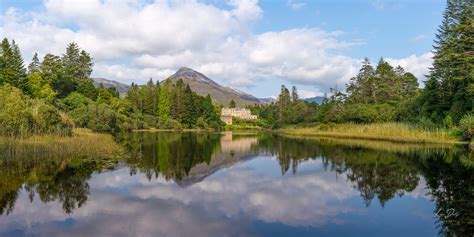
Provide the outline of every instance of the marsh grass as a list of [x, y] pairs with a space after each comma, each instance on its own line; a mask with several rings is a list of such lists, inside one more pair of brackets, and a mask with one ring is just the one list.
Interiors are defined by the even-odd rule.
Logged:
[[42, 135], [37, 135], [26, 138], [12, 138], [0, 137], [0, 160], [11, 158], [18, 159], [26, 158], [29, 159], [47, 158], [62, 157], [64, 158], [69, 157], [87, 157], [95, 159], [98, 158], [112, 158], [123, 155], [123, 149], [114, 141], [112, 136], [108, 134], [95, 133], [88, 129], [74, 129], [73, 136]]
[[357, 124], [347, 123], [345, 124], [323, 124], [310, 127], [300, 128], [284, 128], [277, 131], [283, 134], [297, 136], [308, 136], [334, 138], [359, 139], [374, 140], [404, 143], [458, 143], [461, 141], [449, 131], [444, 129], [437, 129], [427, 130], [410, 125], [401, 123], [387, 123]]

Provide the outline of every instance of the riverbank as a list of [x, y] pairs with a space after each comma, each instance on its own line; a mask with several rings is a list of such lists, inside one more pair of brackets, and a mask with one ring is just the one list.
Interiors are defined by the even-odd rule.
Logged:
[[425, 130], [401, 123], [385, 123], [363, 124], [348, 124], [323, 124], [310, 127], [289, 127], [277, 130], [278, 133], [295, 136], [323, 137], [334, 138], [357, 139], [373, 140], [394, 142], [403, 143], [464, 143], [450, 131], [442, 129], [432, 130]]

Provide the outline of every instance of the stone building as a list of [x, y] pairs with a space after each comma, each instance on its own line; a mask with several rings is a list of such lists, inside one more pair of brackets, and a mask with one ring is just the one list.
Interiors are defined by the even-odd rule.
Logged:
[[257, 115], [252, 115], [250, 110], [245, 108], [222, 108], [221, 115], [221, 120], [227, 124], [231, 125], [232, 123], [232, 118], [234, 117], [246, 120], [254, 120], [258, 118]]

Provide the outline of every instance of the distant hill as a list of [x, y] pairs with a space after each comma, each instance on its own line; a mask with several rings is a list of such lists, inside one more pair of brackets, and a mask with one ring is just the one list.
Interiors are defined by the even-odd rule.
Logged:
[[129, 85], [115, 81], [102, 78], [92, 78], [94, 82], [94, 86], [99, 87], [100, 84], [102, 83], [105, 88], [115, 87], [119, 93], [119, 94], [123, 95], [129, 91], [130, 89], [130, 85]]
[[317, 97], [313, 97], [304, 99], [302, 100], [310, 103], [312, 103], [313, 102], [318, 104], [322, 104], [322, 103], [324, 99], [324, 97], [320, 96], [315, 96]]
[[260, 103], [259, 99], [251, 95], [232, 88], [220, 85], [201, 73], [189, 68], [182, 67], [174, 74], [166, 79], [172, 81], [170, 82], [175, 83], [181, 78], [185, 84], [189, 84], [191, 90], [202, 96], [210, 95], [214, 102], [226, 106], [230, 103], [231, 100], [234, 100], [238, 106], [242, 107], [247, 105], [251, 105]]
[[[189, 84], [192, 90], [198, 94], [204, 96], [210, 95], [214, 102], [226, 106], [227, 106], [233, 98], [237, 105], [243, 107], [247, 105], [251, 105], [261, 103], [270, 103], [276, 100], [272, 98], [265, 98], [259, 99], [249, 94], [240, 91], [236, 89], [220, 85], [201, 73], [200, 73], [189, 68], [182, 67], [176, 73], [166, 79], [174, 83], [181, 78], [185, 84]], [[94, 86], [98, 87], [102, 83], [105, 88], [115, 87], [122, 96], [129, 91], [131, 86], [120, 82], [103, 78], [92, 78], [94, 81]]]
[[276, 99], [272, 97], [269, 97], [265, 98], [259, 98], [259, 101], [264, 104], [270, 104], [276, 102]]

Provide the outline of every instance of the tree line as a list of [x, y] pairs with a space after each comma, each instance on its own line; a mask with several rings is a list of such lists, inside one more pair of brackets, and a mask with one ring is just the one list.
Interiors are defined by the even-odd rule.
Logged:
[[89, 128], [95, 131], [108, 132], [155, 127], [156, 128], [212, 128], [217, 129], [221, 127], [218, 111], [214, 106], [210, 97], [202, 97], [191, 91], [190, 87], [184, 84], [181, 80], [174, 84], [166, 82], [161, 85], [150, 80], [145, 86], [138, 86], [134, 84], [123, 100], [115, 88], [105, 88], [102, 84], [96, 88], [93, 81], [90, 77], [93, 65], [92, 57], [74, 42], [67, 45], [66, 52], [61, 56], [46, 54], [41, 61], [36, 52], [30, 63], [26, 68], [16, 41], [6, 39], [2, 40], [0, 52], [0, 135], [24, 137], [35, 134], [53, 134], [64, 135], [71, 134], [73, 126]]
[[341, 123], [345, 122], [364, 123], [397, 121], [413, 123], [426, 128], [451, 128], [457, 125], [464, 127], [465, 135], [469, 140], [474, 132], [474, 118], [473, 114], [474, 92], [474, 19], [472, 15], [473, 6], [472, 1], [460, 0], [449, 0], [443, 15], [443, 21], [438, 30], [433, 51], [433, 63], [423, 89], [419, 88], [418, 81], [416, 77], [399, 66], [394, 67], [382, 58], [374, 67], [367, 57], [363, 62], [358, 74], [352, 78], [346, 86], [345, 93], [333, 88], [330, 96], [326, 96], [322, 104], [310, 103], [304, 103], [297, 98], [297, 90], [293, 87], [291, 95], [287, 88], [283, 85], [276, 103], [268, 105], [258, 105], [250, 108], [262, 118], [267, 120], [271, 127], [280, 127], [286, 125], [306, 123]]

